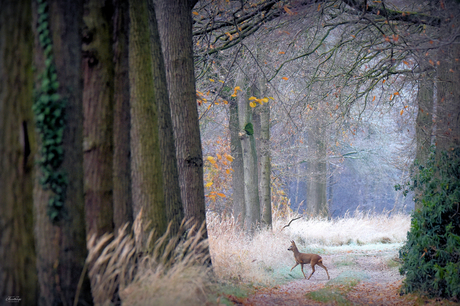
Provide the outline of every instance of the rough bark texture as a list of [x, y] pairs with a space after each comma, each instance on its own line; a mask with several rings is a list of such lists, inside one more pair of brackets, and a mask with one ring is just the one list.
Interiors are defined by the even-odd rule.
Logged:
[[35, 143], [33, 127], [32, 98], [33, 77], [32, 72], [32, 58], [33, 42], [31, 1], [26, 0], [16, 1], [2, 1], [0, 3], [0, 153], [0, 292], [1, 304], [5, 303], [5, 299], [9, 296], [20, 296], [22, 305], [35, 305], [37, 298], [38, 289], [33, 231], [33, 155], [35, 151]]
[[[240, 128], [239, 134], [241, 142], [244, 174], [244, 191], [246, 216], [244, 226], [246, 232], [252, 233], [260, 221], [260, 206], [258, 184], [257, 151], [256, 153], [254, 131], [252, 116], [252, 112], [250, 108], [246, 91], [245, 91], [237, 95], [238, 105], [239, 126]], [[242, 78], [238, 81], [243, 82]]]
[[193, 219], [199, 223], [205, 222], [205, 208], [203, 174], [203, 163], [196, 97], [193, 55], [191, 2], [182, 0], [154, 0], [155, 9], [156, 13], [164, 58], [175, 138], [181, 195], [184, 207], [184, 211], [186, 219]]
[[444, 150], [449, 152], [460, 146], [460, 86], [459, 82], [460, 78], [460, 38], [454, 44], [443, 47], [439, 50], [439, 54], [440, 64], [437, 68], [438, 73], [437, 96], [437, 113], [436, 142], [437, 154]]
[[130, 129], [129, 76], [129, 62], [128, 58], [129, 36], [129, 9], [128, 2], [124, 0], [113, 0], [114, 9], [113, 28], [114, 77], [113, 142], [113, 221], [116, 234], [125, 223], [133, 223], [133, 217], [132, 204], [131, 181], [130, 148]]
[[168, 223], [171, 223], [170, 230], [170, 234], [173, 236], [177, 234], [184, 216], [184, 210], [181, 198], [181, 192], [179, 184], [179, 176], [177, 166], [176, 151], [170, 105], [167, 86], [166, 75], [157, 22], [153, 3], [149, 1], [150, 38], [152, 53], [155, 94], [158, 105], [159, 138], [160, 143], [162, 171], [164, 181], [163, 186], [165, 201], [166, 212]]
[[[433, 116], [434, 94], [434, 71], [429, 71], [419, 80], [418, 93], [417, 99], [418, 103], [418, 111], [416, 119], [416, 154], [415, 159], [422, 165], [424, 165], [429, 156], [433, 133]], [[421, 201], [415, 201], [415, 209], [419, 209], [422, 205]], [[416, 189], [416, 194], [419, 194], [422, 190]], [[416, 167], [413, 171], [418, 171]]]
[[87, 235], [95, 234], [99, 236], [113, 230], [113, 199], [112, 194], [113, 182], [112, 178], [113, 172], [113, 60], [111, 38], [111, 26], [112, 11], [111, 6], [106, 6], [106, 0], [86, 0], [84, 5], [83, 28], [82, 63], [84, 84], [83, 97], [84, 125], [84, 138], [83, 142], [84, 156], [84, 183]]
[[[68, 178], [67, 195], [64, 207], [67, 217], [56, 225], [52, 225], [47, 213], [49, 193], [43, 190], [36, 179], [34, 190], [34, 206], [38, 277], [40, 286], [39, 305], [73, 305], [77, 288], [83, 269], [87, 253], [86, 246], [85, 219], [83, 191], [83, 120], [82, 99], [81, 50], [82, 2], [73, 0], [65, 1], [49, 1], [50, 28], [52, 35], [54, 56], [59, 84], [59, 94], [66, 99], [66, 125], [63, 138], [63, 145], [65, 154], [62, 166]], [[79, 305], [87, 305], [92, 303], [91, 293], [89, 283], [86, 279], [80, 292], [79, 298]], [[39, 71], [43, 65], [42, 50], [37, 46], [36, 59], [36, 65]]]
[[416, 158], [420, 163], [424, 164], [427, 159], [430, 152], [431, 141], [433, 133], [432, 127], [434, 94], [434, 73], [432, 71], [421, 77], [418, 86], [418, 94], [417, 98], [418, 104], [418, 111], [416, 121]]
[[158, 110], [153, 77], [148, 13], [147, 2], [140, 0], [132, 0], [129, 8], [130, 16], [129, 70], [130, 88], [131, 118], [131, 146], [132, 154], [131, 159], [133, 205], [135, 217], [139, 214], [142, 208], [142, 219], [145, 232], [155, 228], [154, 239], [166, 232], [167, 222], [163, 190], [163, 180], [161, 166], [160, 144], [158, 134]]
[[308, 173], [307, 188], [307, 211], [312, 216], [320, 216], [324, 217], [328, 216], [328, 212], [326, 192], [327, 178], [327, 167], [326, 158], [327, 154], [325, 140], [326, 142], [326, 136], [325, 127], [321, 125], [321, 121], [313, 119], [312, 127], [308, 137], [308, 164], [307, 169]]
[[243, 228], [245, 217], [245, 209], [244, 186], [244, 175], [241, 142], [239, 135], [238, 105], [235, 99], [230, 99], [229, 105], [230, 117], [229, 122], [231, 154], [233, 158], [232, 167], [233, 170], [232, 175], [233, 201], [233, 214], [241, 228]]

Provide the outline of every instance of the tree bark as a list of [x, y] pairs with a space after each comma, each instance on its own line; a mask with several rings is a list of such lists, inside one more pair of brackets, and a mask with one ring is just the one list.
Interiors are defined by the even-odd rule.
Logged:
[[[133, 206], [135, 217], [139, 214], [142, 208], [142, 220], [146, 234], [151, 229], [155, 229], [154, 241], [166, 231], [167, 222], [163, 189], [163, 180], [161, 162], [160, 145], [158, 129], [158, 103], [156, 98], [150, 40], [148, 11], [147, 2], [142, 0], [131, 0], [129, 9], [131, 22], [130, 27], [129, 62], [130, 95], [131, 109], [131, 147], [132, 153], [131, 157]], [[146, 243], [146, 236], [143, 242]]]
[[307, 170], [309, 176], [307, 182], [307, 210], [310, 215], [314, 217], [319, 216], [324, 217], [328, 217], [327, 196], [326, 197], [327, 189], [327, 167], [326, 158], [327, 154], [325, 141], [326, 137], [325, 127], [321, 126], [321, 119], [313, 119], [312, 127], [307, 139], [308, 147], [308, 163]]
[[149, 2], [150, 39], [152, 51], [153, 69], [153, 73], [156, 98], [158, 105], [159, 141], [160, 140], [162, 172], [164, 181], [163, 186], [167, 219], [170, 224], [170, 235], [175, 236], [179, 231], [181, 223], [184, 217], [184, 209], [182, 204], [178, 170], [177, 166], [176, 151], [173, 126], [172, 122], [170, 104], [167, 85], [165, 68], [158, 29], [158, 24], [156, 18], [155, 11], [152, 1]]
[[113, 144], [113, 219], [115, 234], [127, 223], [131, 224], [133, 221], [132, 200], [131, 183], [130, 134], [129, 71], [129, 61], [128, 57], [129, 41], [129, 6], [127, 1], [121, 0], [113, 0], [114, 9], [113, 28], [114, 95]]
[[244, 174], [241, 141], [239, 135], [238, 105], [235, 99], [231, 98], [229, 102], [229, 107], [230, 117], [229, 121], [231, 156], [233, 157], [232, 166], [233, 171], [232, 176], [233, 200], [233, 215], [240, 227], [243, 228], [245, 217], [245, 209], [244, 186]]
[[97, 234], [97, 236], [113, 231], [113, 129], [113, 59], [111, 39], [111, 26], [112, 10], [106, 6], [106, 0], [86, 0], [84, 5], [83, 28], [82, 62], [84, 85], [83, 96], [84, 130], [83, 148], [84, 152], [84, 183], [87, 235]]
[[432, 128], [433, 124], [433, 113], [434, 91], [434, 71], [428, 71], [425, 75], [421, 76], [418, 86], [418, 93], [417, 97], [418, 105], [418, 110], [416, 120], [416, 159], [422, 164], [424, 164], [428, 157], [430, 152], [431, 142], [433, 132]]
[[[83, 190], [83, 126], [81, 58], [81, 35], [83, 2], [74, 0], [68, 1], [49, 1], [49, 26], [52, 34], [53, 50], [59, 85], [58, 92], [62, 98], [66, 100], [66, 123], [63, 136], [63, 144], [65, 155], [61, 167], [66, 173], [68, 182], [66, 199], [64, 203], [66, 218], [53, 226], [47, 213], [49, 192], [42, 189], [37, 180], [34, 189], [34, 207], [37, 260], [37, 268], [40, 287], [39, 305], [73, 305], [87, 255]], [[78, 299], [81, 305], [93, 304], [89, 283], [85, 276], [85, 281], [80, 289]], [[36, 65], [39, 71], [43, 66], [43, 54], [40, 46], [37, 42]], [[37, 14], [37, 5], [33, 5]]]
[[437, 68], [438, 75], [437, 94], [437, 113], [436, 136], [436, 154], [439, 155], [443, 151], [451, 152], [460, 146], [460, 86], [459, 82], [460, 78], [460, 49], [459, 38], [453, 44], [440, 48], [438, 55], [440, 64]]
[[185, 218], [194, 220], [199, 223], [205, 222], [205, 208], [203, 176], [203, 163], [196, 97], [196, 92], [194, 71], [191, 10], [192, 1], [178, 0], [154, 0], [155, 10], [158, 23], [166, 72], [176, 146], [177, 158], [181, 196], [183, 202]]
[[33, 126], [32, 104], [33, 98], [33, 84], [32, 61], [33, 55], [32, 10], [31, 1], [23, 0], [19, 1], [0, 1], [0, 151], [0, 269], [0, 297], [4, 303], [7, 296], [19, 296], [23, 305], [33, 305], [37, 302], [38, 290], [38, 282], [36, 270], [36, 261], [33, 231], [33, 187], [34, 177], [33, 156], [36, 150]]
[[[241, 142], [244, 174], [244, 186], [245, 208], [246, 213], [244, 227], [247, 233], [252, 234], [260, 221], [260, 206], [258, 184], [257, 154], [255, 144], [254, 129], [252, 117], [252, 112], [250, 108], [248, 99], [245, 88], [242, 92], [237, 95], [239, 124], [240, 129], [239, 134]], [[242, 77], [238, 83], [242, 85], [244, 82]]]

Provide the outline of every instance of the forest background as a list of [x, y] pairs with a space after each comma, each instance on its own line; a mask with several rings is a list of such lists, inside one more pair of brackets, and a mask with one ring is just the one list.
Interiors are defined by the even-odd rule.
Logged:
[[26, 304], [49, 304], [102, 303], [106, 297], [98, 297], [97, 259], [108, 253], [93, 254], [90, 250], [120, 240], [136, 219], [141, 228], [133, 227], [136, 239], [128, 253], [129, 263], [135, 266], [136, 257], [153, 254], [162, 258], [165, 270], [178, 255], [201, 254], [192, 260], [208, 267], [212, 265], [207, 245], [206, 216], [233, 217], [236, 225], [251, 237], [259, 228], [272, 228], [273, 217], [336, 218], [354, 210], [391, 214], [412, 211], [416, 196], [415, 210], [423, 210], [422, 192], [416, 188], [407, 198], [409, 180], [428, 162], [431, 148], [436, 147], [435, 160], [440, 163], [443, 152], [455, 157], [459, 139], [459, 4], [455, 1], [159, 1], [5, 1], [1, 2], [0, 71], [0, 153], [1, 161], [0, 250], [3, 261], [0, 267], [1, 296], [21, 296]]

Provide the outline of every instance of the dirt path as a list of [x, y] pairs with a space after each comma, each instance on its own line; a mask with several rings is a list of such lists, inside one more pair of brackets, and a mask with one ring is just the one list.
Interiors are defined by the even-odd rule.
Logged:
[[[309, 281], [299, 277], [295, 280], [283, 285], [260, 290], [255, 294], [243, 300], [238, 301], [238, 304], [249, 305], [279, 306], [286, 305], [292, 306], [303, 305], [415, 305], [417, 297], [413, 295], [406, 295], [400, 296], [399, 292], [402, 282], [402, 278], [398, 271], [398, 264], [394, 260], [397, 256], [397, 247], [384, 250], [361, 250], [347, 251], [336, 254], [323, 256], [324, 263], [328, 268], [332, 280], [328, 281], [325, 271], [318, 266], [315, 273]], [[424, 304], [427, 305], [441, 305], [434, 300]], [[305, 272], [308, 276], [311, 267], [306, 267]], [[300, 266], [294, 268], [300, 270]]]

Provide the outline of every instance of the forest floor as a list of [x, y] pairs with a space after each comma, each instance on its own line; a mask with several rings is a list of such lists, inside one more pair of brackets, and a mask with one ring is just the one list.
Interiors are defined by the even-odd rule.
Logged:
[[[324, 264], [328, 269], [331, 278], [329, 281], [323, 268], [317, 266], [315, 274], [308, 280], [304, 279], [299, 264], [287, 277], [291, 279], [282, 284], [271, 287], [256, 287], [253, 293], [245, 298], [227, 295], [227, 299], [236, 305], [292, 306], [303, 305], [460, 305], [446, 300], [434, 299], [429, 299], [412, 294], [406, 295], [400, 295], [403, 277], [399, 274], [398, 251], [400, 244], [381, 244], [377, 247], [357, 246], [351, 250], [343, 249], [339, 247], [335, 250], [329, 248], [326, 254], [322, 254]], [[304, 265], [304, 270], [307, 277], [311, 272], [311, 266]], [[294, 266], [294, 257], [292, 261]]]

